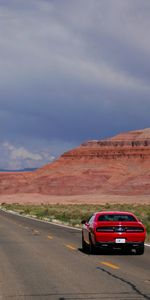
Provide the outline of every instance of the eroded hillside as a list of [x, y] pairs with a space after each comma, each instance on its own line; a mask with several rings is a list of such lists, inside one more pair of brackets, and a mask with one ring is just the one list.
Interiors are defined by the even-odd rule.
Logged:
[[12, 174], [10, 173], [0, 173], [0, 194], [21, 193], [39, 193], [53, 195], [68, 195], [99, 194], [140, 195], [150, 195], [150, 128], [142, 130], [127, 132], [105, 140], [91, 141], [85, 142], [79, 147], [65, 153], [56, 161], [34, 172]]

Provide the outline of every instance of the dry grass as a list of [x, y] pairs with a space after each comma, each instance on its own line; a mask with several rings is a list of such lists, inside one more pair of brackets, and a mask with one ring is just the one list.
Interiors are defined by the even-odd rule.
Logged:
[[107, 203], [103, 205], [101, 204], [71, 204], [67, 205], [63, 204], [51, 204], [35, 205], [31, 204], [26, 205], [16, 204], [10, 204], [2, 203], [2, 207], [8, 210], [12, 210], [18, 212], [19, 214], [23, 214], [33, 216], [37, 218], [55, 222], [57, 221], [69, 225], [80, 227], [81, 225], [81, 220], [86, 219], [95, 211], [110, 210], [128, 211], [132, 212], [145, 224], [147, 231], [147, 241], [150, 241], [150, 204], [113, 204]]

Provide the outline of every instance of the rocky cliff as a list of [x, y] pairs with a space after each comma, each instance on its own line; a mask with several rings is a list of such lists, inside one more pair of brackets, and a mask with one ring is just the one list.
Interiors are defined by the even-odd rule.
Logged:
[[63, 154], [59, 159], [52, 163], [45, 166], [37, 171], [33, 172], [13, 174], [5, 173], [0, 173], [0, 193], [37, 193], [56, 195], [70, 195], [93, 194], [108, 194], [131, 195], [150, 195], [150, 128], [142, 130], [133, 131], [117, 135], [117, 136], [103, 140], [85, 142], [79, 147]]
[[119, 134], [119, 135], [109, 139], [99, 141], [89, 141], [85, 143], [84, 143], [78, 148], [68, 152], [64, 153], [62, 156], [66, 158], [84, 158], [82, 157], [89, 158], [99, 158], [108, 159], [139, 158], [145, 158], [149, 157], [150, 153], [150, 129], [144, 129], [146, 130], [137, 131], [133, 131], [129, 133]]

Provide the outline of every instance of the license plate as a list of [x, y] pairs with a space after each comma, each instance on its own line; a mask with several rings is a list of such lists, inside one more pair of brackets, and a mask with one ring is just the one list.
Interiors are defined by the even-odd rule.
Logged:
[[125, 239], [123, 238], [117, 238], [115, 242], [118, 243], [125, 243]]

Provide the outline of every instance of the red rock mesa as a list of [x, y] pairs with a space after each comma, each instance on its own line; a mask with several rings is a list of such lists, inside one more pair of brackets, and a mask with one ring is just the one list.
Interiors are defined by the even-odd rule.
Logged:
[[0, 173], [0, 194], [29, 193], [37, 193], [53, 195], [73, 195], [96, 194], [127, 195], [150, 195], [150, 128], [147, 129], [127, 132], [107, 139], [94, 141], [89, 141], [82, 144], [79, 147], [65, 153], [55, 161], [41, 168], [34, 172], [22, 173]]

